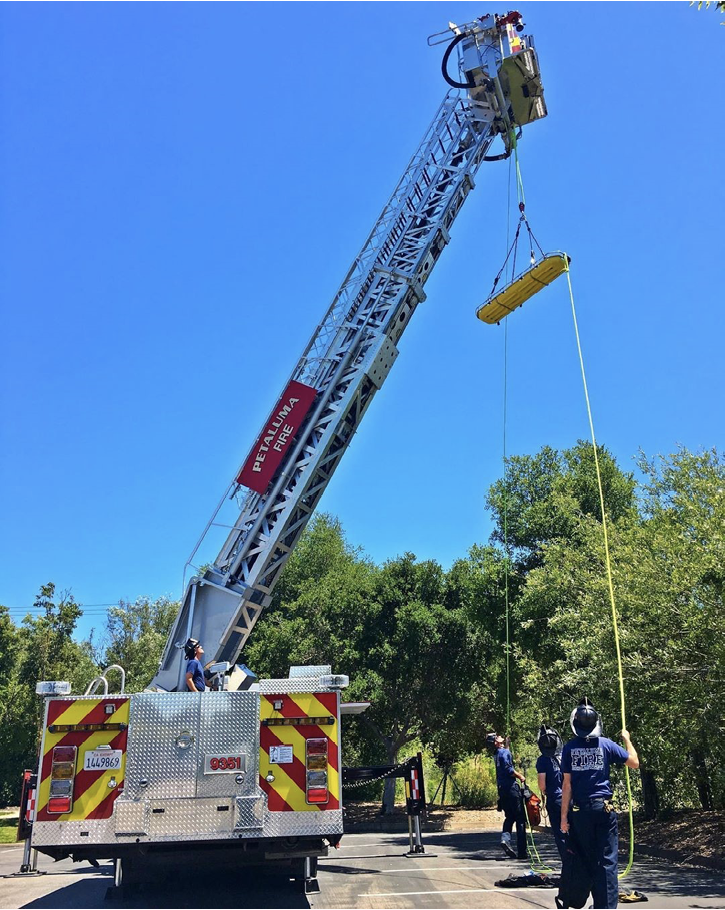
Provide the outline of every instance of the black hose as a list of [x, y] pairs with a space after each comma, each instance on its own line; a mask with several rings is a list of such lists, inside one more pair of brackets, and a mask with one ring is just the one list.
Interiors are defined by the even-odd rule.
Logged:
[[471, 76], [468, 74], [468, 81], [464, 83], [453, 80], [448, 73], [448, 62], [453, 49], [466, 37], [466, 33], [461, 33], [453, 39], [445, 51], [441, 66], [442, 74], [446, 82], [452, 87], [460, 89], [468, 89], [474, 86], [475, 84]]
[[[506, 152], [495, 155], [485, 156], [481, 160], [486, 162], [505, 160], [509, 158], [512, 151], [512, 146]], [[522, 129], [520, 127], [518, 133], [516, 136], [517, 142], [521, 137], [522, 133]]]

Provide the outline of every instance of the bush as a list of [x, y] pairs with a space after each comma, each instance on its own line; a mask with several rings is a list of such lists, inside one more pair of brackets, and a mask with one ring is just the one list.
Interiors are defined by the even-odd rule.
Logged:
[[490, 808], [496, 806], [498, 797], [493, 766], [493, 762], [489, 759], [476, 756], [457, 763], [453, 769], [453, 785], [448, 792], [453, 794], [458, 804], [465, 808]]

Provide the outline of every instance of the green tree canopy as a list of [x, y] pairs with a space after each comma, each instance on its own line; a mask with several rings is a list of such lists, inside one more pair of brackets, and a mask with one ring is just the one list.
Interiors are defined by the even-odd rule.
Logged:
[[116, 664], [122, 666], [126, 673], [126, 692], [141, 692], [150, 682], [158, 668], [164, 646], [174, 620], [179, 610], [179, 603], [164, 596], [153, 601], [147, 597], [141, 597], [132, 603], [121, 601], [115, 606], [109, 609], [101, 647], [97, 649], [98, 663], [106, 667]]
[[70, 594], [64, 593], [57, 597], [54, 583], [42, 585], [34, 604], [39, 615], [25, 617], [19, 630], [10, 630], [7, 611], [0, 611], [0, 634], [3, 645], [9, 648], [0, 679], [2, 695], [0, 702], [0, 798], [5, 802], [17, 801], [20, 785], [20, 774], [24, 768], [34, 768], [37, 764], [37, 749], [44, 701], [34, 693], [38, 680], [65, 680], [70, 682], [74, 693], [83, 692], [97, 671], [88, 648], [76, 641], [72, 637], [82, 610]]
[[[578, 531], [582, 515], [601, 519], [601, 510], [592, 445], [580, 440], [575, 446], [560, 453], [547, 445], [534, 456], [512, 456], [507, 459], [505, 477], [490, 486], [487, 503], [495, 522], [493, 541], [500, 544], [507, 542], [523, 569], [528, 570], [542, 563], [542, 547], [557, 539], [571, 539]], [[599, 446], [598, 453], [605, 503], [609, 519], [615, 521], [634, 512], [636, 505], [634, 476], [621, 471], [605, 447]]]

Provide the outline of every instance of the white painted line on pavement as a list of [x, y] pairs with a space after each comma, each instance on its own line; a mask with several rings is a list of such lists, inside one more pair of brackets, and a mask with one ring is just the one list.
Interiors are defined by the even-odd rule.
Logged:
[[481, 865], [471, 866], [452, 866], [443, 867], [431, 867], [427, 866], [413, 867], [409, 867], [398, 869], [388, 869], [380, 870], [380, 874], [407, 873], [429, 872], [448, 871], [491, 871], [482, 869]]
[[361, 844], [357, 843], [350, 843], [348, 844], [342, 843], [338, 849], [341, 849], [345, 847], [354, 848], [374, 847], [378, 847], [382, 846], [385, 842], [378, 841], [374, 843], [365, 843]]
[[[530, 891], [530, 889], [504, 888], [473, 888], [471, 889], [458, 889], [438, 890], [399, 892], [365, 892], [359, 896], [366, 898], [389, 897], [416, 896], [434, 894], [477, 893], [497, 893], [501, 894], [510, 893], [518, 893], [522, 891]], [[536, 906], [541, 906], [530, 900], [519, 897], [519, 899]]]

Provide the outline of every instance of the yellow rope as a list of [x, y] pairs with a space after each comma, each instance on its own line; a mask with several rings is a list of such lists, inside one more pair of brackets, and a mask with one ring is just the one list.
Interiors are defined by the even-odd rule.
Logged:
[[[574, 325], [592, 442], [595, 462], [601, 510], [607, 580], [609, 592], [617, 660], [622, 727], [626, 729], [624, 681], [619, 636], [617, 612], [613, 585], [607, 522], [605, 508], [602, 480], [594, 429], [593, 420], [586, 378], [582, 351], [569, 268], [567, 264], [566, 272]], [[634, 844], [634, 833], [631, 782], [628, 768], [625, 764], [625, 772], [629, 805], [629, 853], [627, 867], [618, 877], [623, 878], [629, 873], [633, 864]]]
[[530, 860], [529, 864], [532, 871], [537, 874], [552, 874], [555, 870], [547, 865], [541, 858], [536, 846], [533, 827], [530, 822], [526, 808], [524, 805], [525, 819], [527, 828], [530, 850], [535, 858]]
[[[510, 739], [511, 734], [510, 723], [510, 615], [509, 592], [509, 561], [510, 563], [508, 540], [508, 499], [509, 493], [507, 479], [507, 399], [508, 321], [504, 323], [503, 387], [503, 454], [504, 506], [503, 518], [505, 559], [504, 564], [505, 598], [505, 624], [506, 644], [505, 648], [506, 662], [506, 737]], [[511, 161], [509, 157], [509, 167], [507, 191], [507, 232], [506, 245], [508, 249], [510, 236], [510, 219], [511, 207], [510, 203], [511, 187]]]

